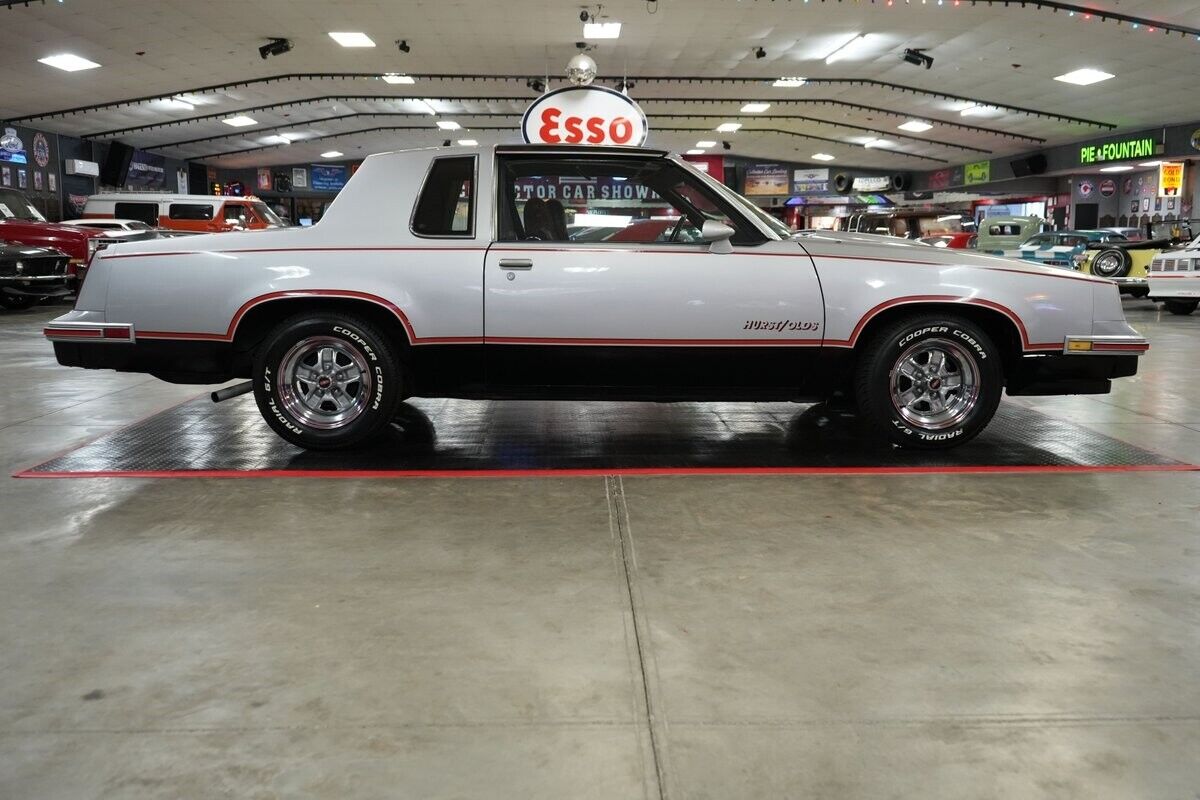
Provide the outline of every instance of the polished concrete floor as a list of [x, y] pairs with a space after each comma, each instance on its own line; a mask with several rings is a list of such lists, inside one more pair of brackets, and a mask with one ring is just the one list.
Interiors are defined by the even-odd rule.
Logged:
[[[1200, 473], [855, 477], [680, 477], [435, 480], [15, 480], [8, 475], [71, 445], [197, 393], [144, 378], [58, 368], [38, 329], [58, 308], [0, 314], [0, 724], [0, 798], [498, 798], [1196, 798], [1200, 778]], [[1145, 301], [1127, 303], [1128, 315], [1154, 344], [1141, 373], [1109, 396], [1019, 401], [1181, 460], [1200, 464], [1200, 315], [1170, 318]]]

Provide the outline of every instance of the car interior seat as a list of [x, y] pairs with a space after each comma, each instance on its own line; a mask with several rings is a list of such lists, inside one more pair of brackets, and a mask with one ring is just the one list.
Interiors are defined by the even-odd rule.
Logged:
[[551, 241], [555, 239], [550, 212], [545, 201], [536, 198], [532, 198], [526, 202], [523, 213], [524, 239], [531, 240]]
[[564, 241], [568, 240], [568, 236], [566, 220], [566, 212], [562, 203], [556, 199], [552, 199], [545, 202], [549, 215], [551, 229], [554, 234], [553, 239], [557, 241]]

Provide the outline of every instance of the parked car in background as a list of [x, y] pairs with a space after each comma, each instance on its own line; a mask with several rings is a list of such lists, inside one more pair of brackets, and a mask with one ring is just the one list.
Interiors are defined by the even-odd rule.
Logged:
[[1200, 308], [1200, 237], [1182, 249], [1156, 255], [1151, 262], [1148, 272], [1147, 286], [1149, 297], [1153, 300], [1162, 302], [1168, 312], [1178, 315], [1188, 315]]
[[1015, 249], [1033, 235], [1042, 231], [1045, 221], [1035, 216], [1024, 216], [1022, 217], [986, 217], [980, 222], [978, 231], [977, 248], [980, 252], [992, 255], [1003, 255]]
[[[264, 420], [279, 436], [303, 448], [330, 449], [360, 445], [384, 435], [402, 398], [410, 396], [507, 399], [710, 401], [818, 401], [838, 396], [855, 399], [864, 422], [881, 440], [909, 448], [942, 449], [971, 440], [989, 423], [1003, 395], [1103, 394], [1114, 379], [1135, 374], [1148, 342], [1125, 321], [1117, 290], [1110, 281], [891, 237], [833, 232], [799, 235], [699, 169], [662, 151], [628, 147], [512, 145], [400, 151], [369, 156], [318, 224], [308, 228], [113, 245], [98, 255], [74, 310], [48, 323], [44, 332], [63, 366], [143, 372], [177, 383], [214, 383], [248, 377]], [[535, 185], [561, 196], [584, 180], [629, 185], [631, 214], [620, 229], [636, 231], [636, 241], [570, 241], [565, 209], [522, 200]], [[603, 214], [608, 200], [572, 200], [576, 213]], [[650, 229], [641, 215], [668, 216], [671, 227]]]
[[115, 219], [77, 219], [65, 221], [61, 224], [95, 228], [112, 232], [142, 232], [155, 230], [152, 226], [139, 220]]
[[48, 297], [67, 296], [70, 292], [67, 283], [67, 274], [70, 258], [63, 252], [51, 249], [0, 241], [0, 306], [12, 310], [27, 308]]
[[8, 188], [0, 188], [0, 239], [10, 243], [49, 248], [66, 254], [69, 259], [66, 278], [67, 286], [73, 290], [81, 282], [91, 256], [105, 245], [105, 232], [97, 229], [50, 223], [44, 217], [22, 192]]
[[1021, 244], [1016, 250], [1004, 252], [1006, 256], [1032, 261], [1048, 266], [1069, 269], [1077, 269], [1075, 257], [1084, 253], [1089, 244], [1106, 244], [1126, 241], [1121, 235], [1108, 231], [1087, 230], [1083, 231], [1058, 231], [1036, 234]]
[[974, 232], [956, 232], [952, 233], [939, 234], [923, 237], [918, 241], [931, 246], [952, 249], [976, 249], [978, 244], [978, 235]]
[[1134, 227], [1107, 227], [1100, 229], [1122, 235], [1127, 241], [1142, 241], [1147, 239], [1146, 231], [1142, 228]]
[[1147, 273], [1152, 260], [1172, 246], [1168, 240], [1090, 242], [1084, 252], [1076, 253], [1073, 257], [1076, 268], [1083, 272], [1112, 280], [1117, 284], [1121, 292], [1136, 297], [1143, 297], [1148, 294]]
[[89, 196], [80, 222], [85, 224], [92, 220], [137, 220], [153, 227], [199, 232], [222, 232], [240, 230], [255, 230], [286, 227], [285, 223], [262, 201], [254, 197], [233, 197], [202, 195], [139, 193], [104, 193]]

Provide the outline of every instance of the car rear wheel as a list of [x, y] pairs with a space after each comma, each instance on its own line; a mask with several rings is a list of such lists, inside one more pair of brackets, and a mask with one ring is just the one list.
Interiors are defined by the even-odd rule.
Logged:
[[921, 314], [901, 319], [875, 334], [864, 347], [856, 367], [856, 396], [860, 413], [882, 437], [899, 446], [920, 449], [945, 449], [962, 444], [977, 436], [992, 419], [1003, 391], [1003, 374], [999, 352], [985, 332], [969, 320], [953, 315]]
[[30, 295], [20, 295], [4, 293], [0, 293], [0, 305], [9, 310], [23, 310], [31, 307], [41, 300], [42, 298]]
[[1167, 300], [1164, 303], [1166, 310], [1173, 315], [1189, 315], [1195, 311], [1200, 305], [1200, 301], [1193, 300], [1191, 301]]
[[1098, 253], [1092, 261], [1091, 272], [1097, 276], [1107, 278], [1117, 278], [1127, 276], [1132, 266], [1132, 259], [1127, 252], [1119, 248], [1109, 248]]
[[360, 445], [386, 429], [402, 396], [402, 372], [388, 338], [368, 324], [352, 316], [337, 314], [300, 315], [282, 322], [267, 337], [255, 358], [253, 381], [256, 401], [266, 421], [283, 439], [307, 449], [328, 450]]

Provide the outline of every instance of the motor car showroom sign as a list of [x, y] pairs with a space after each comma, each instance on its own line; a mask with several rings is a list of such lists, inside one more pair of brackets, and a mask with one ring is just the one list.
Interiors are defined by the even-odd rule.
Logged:
[[648, 133], [648, 126], [645, 114], [636, 102], [620, 92], [600, 86], [569, 86], [542, 95], [526, 110], [522, 122], [523, 138], [528, 143], [639, 146], [645, 143]]

